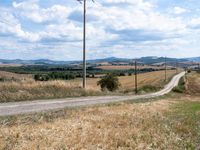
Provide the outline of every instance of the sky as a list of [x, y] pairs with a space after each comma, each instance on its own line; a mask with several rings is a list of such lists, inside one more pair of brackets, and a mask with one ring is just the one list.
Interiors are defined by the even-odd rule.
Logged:
[[[163, 56], [180, 58], [200, 56], [200, 0], [96, 0], [94, 4], [91, 0], [87, 0], [87, 59], [93, 59], [110, 57], [129, 58], [135, 58], [147, 56]], [[0, 59], [41, 59], [64, 60], [78, 60], [82, 59], [82, 15], [83, 5], [75, 0], [0, 0]]]

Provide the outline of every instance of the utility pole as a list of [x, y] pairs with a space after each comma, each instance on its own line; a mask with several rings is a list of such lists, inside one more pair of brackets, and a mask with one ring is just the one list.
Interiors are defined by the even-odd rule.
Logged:
[[85, 90], [86, 86], [86, 0], [83, 0], [83, 6], [84, 4], [83, 9], [83, 87]]
[[176, 60], [176, 74], [178, 74], [178, 60]]
[[138, 88], [137, 75], [137, 61], [135, 59], [135, 91], [136, 95], [138, 92]]
[[[87, 0], [76, 0], [82, 4], [83, 1], [83, 88], [86, 89], [86, 66], [87, 68], [86, 63], [86, 4]], [[92, 2], [96, 2], [93, 0], [92, 0]]]
[[166, 60], [166, 56], [165, 58], [165, 83], [167, 80], [167, 69]]

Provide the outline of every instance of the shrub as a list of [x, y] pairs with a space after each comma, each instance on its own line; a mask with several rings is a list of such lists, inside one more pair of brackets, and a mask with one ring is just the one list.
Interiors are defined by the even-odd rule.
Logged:
[[132, 76], [132, 73], [128, 73], [128, 76]]
[[185, 81], [183, 77], [182, 77], [180, 81], [179, 80], [179, 85], [173, 88], [173, 92], [180, 93], [184, 93], [185, 91]]
[[0, 82], [3, 82], [4, 80], [5, 79], [0, 77]]
[[119, 76], [126, 76], [126, 74], [124, 73], [119, 73]]
[[48, 81], [49, 80], [49, 76], [47, 75], [38, 74], [34, 75], [34, 77], [35, 81]]
[[74, 79], [76, 78], [76, 74], [72, 73], [57, 72], [50, 72], [52, 73], [44, 74], [38, 74], [34, 75], [34, 79], [37, 81], [47, 81], [51, 79], [52, 80], [59, 80], [57, 79], [64, 80], [69, 80]]
[[148, 92], [146, 93], [151, 92], [155, 92], [159, 90], [159, 87], [158, 87], [151, 85], [146, 85], [138, 89], [138, 90], [139, 93], [146, 92], [144, 93]]
[[100, 85], [102, 90], [105, 90], [106, 89], [110, 91], [114, 91], [118, 89], [120, 85], [118, 78], [112, 74], [107, 74], [107, 75], [103, 77], [100, 81], [97, 82], [97, 85]]

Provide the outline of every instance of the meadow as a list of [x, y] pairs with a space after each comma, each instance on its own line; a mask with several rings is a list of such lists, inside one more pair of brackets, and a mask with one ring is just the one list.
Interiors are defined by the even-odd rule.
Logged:
[[[26, 74], [20, 74], [10, 73], [3, 71], [0, 72], [0, 77], [6, 80], [0, 82], [0, 102], [22, 101], [25, 100], [45, 99], [60, 98], [70, 97], [89, 96], [101, 95], [124, 94], [133, 94], [135, 85], [134, 79], [135, 79], [134, 75], [130, 76], [119, 76], [119, 80], [121, 84], [119, 90], [113, 93], [109, 92], [101, 92], [100, 87], [97, 86], [97, 82], [101, 78], [88, 78], [87, 83], [87, 89], [85, 90], [81, 88], [81, 79], [79, 78], [72, 80], [50, 80], [45, 82], [39, 81], [34, 80], [32, 75]], [[150, 89], [157, 90], [163, 87], [167, 83], [164, 80], [164, 71], [154, 71], [156, 72], [142, 73], [138, 75], [138, 84], [140, 93], [149, 92], [154, 92]], [[167, 76], [168, 82], [176, 72], [175, 70], [169, 70]]]

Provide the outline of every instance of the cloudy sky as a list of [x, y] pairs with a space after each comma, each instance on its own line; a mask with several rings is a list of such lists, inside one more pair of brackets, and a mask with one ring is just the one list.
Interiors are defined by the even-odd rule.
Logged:
[[[88, 0], [87, 10], [87, 59], [111, 57], [121, 57], [132, 58], [146, 56], [190, 57], [200, 56], [200, 0], [98, 0], [94, 3]], [[82, 5], [75, 0], [0, 0], [0, 58], [7, 59], [37, 59], [46, 58], [56, 60], [78, 60], [82, 58]]]

